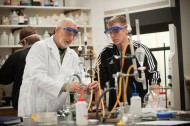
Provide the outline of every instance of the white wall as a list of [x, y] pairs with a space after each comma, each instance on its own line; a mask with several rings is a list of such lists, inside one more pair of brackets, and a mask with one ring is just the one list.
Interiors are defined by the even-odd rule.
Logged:
[[98, 57], [98, 55], [107, 43], [106, 38], [106, 37], [103, 31], [104, 31], [104, 4], [102, 4], [102, 0], [92, 0], [92, 19], [93, 35], [93, 43], [94, 49], [97, 55]]

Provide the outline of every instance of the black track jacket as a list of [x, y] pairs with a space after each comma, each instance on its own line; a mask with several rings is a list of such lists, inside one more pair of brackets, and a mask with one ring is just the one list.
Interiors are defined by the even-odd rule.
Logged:
[[12, 100], [13, 106], [16, 110], [17, 109], [18, 103], [18, 99], [19, 95], [20, 87], [22, 83], [22, 78], [25, 66], [25, 60], [27, 55], [30, 48], [30, 47], [20, 51], [16, 52], [9, 56], [9, 57], [1, 68], [0, 71], [0, 84], [4, 84], [4, 85], [13, 83], [12, 94]]
[[[115, 60], [114, 55], [120, 55], [118, 50], [115, 44], [111, 43], [103, 49], [101, 53], [99, 55], [98, 60], [100, 76], [100, 84], [102, 89], [104, 89], [106, 85], [105, 86], [106, 82], [109, 82], [109, 86], [111, 87], [115, 87], [115, 82], [113, 77], [111, 76], [114, 74], [118, 72], [120, 72], [120, 59], [116, 59]], [[142, 44], [142, 46], [145, 52], [145, 56], [144, 65], [146, 68], [145, 73], [147, 82], [147, 86], [153, 84], [159, 84], [161, 81], [159, 73], [157, 70], [157, 62], [154, 56], [146, 46]], [[130, 105], [130, 99], [134, 90], [133, 81], [136, 85], [136, 90], [139, 94], [141, 98], [141, 99], [143, 103], [143, 99], [148, 90], [143, 90], [142, 83], [137, 82], [134, 78], [135, 77], [129, 77], [127, 92], [127, 100]], [[110, 111], [114, 105], [116, 101], [116, 92], [115, 90], [111, 90], [109, 97], [109, 105], [108, 110]], [[124, 63], [123, 72], [123, 73], [127, 73], [128, 68], [132, 65], [132, 59], [125, 59]], [[129, 45], [127, 48], [126, 55], [130, 55], [131, 54], [130, 47]], [[135, 51], [139, 43], [137, 41], [133, 43]], [[95, 80], [98, 80], [97, 71], [97, 67], [96, 69]], [[137, 67], [139, 67], [140, 66], [137, 60]], [[122, 100], [123, 92], [122, 91], [121, 98], [121, 102]], [[130, 73], [132, 74], [133, 72], [133, 68]], [[140, 76], [140, 71], [139, 74]]]

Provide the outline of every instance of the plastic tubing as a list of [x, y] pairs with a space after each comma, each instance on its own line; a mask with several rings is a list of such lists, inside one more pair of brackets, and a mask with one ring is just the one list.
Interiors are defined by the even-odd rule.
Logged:
[[[126, 76], [126, 80], [125, 87], [123, 88], [125, 88], [124, 92], [124, 101], [122, 102], [126, 103], [126, 95], [125, 94], [127, 93], [126, 90], [127, 92], [128, 82], [128, 78], [130, 77]], [[128, 75], [133, 67], [133, 65], [132, 65], [128, 68], [127, 73]]]
[[[100, 97], [102, 95], [101, 91], [100, 82], [100, 78], [99, 67], [97, 57], [93, 50], [90, 49], [90, 50], [94, 55], [96, 63], [97, 70], [98, 76], [98, 85], [99, 91], [98, 92]], [[102, 99], [100, 99], [101, 101], [102, 109], [102, 113], [103, 117], [105, 117], [105, 113], [104, 104]], [[98, 102], [98, 104], [97, 107], [99, 104]], [[89, 101], [91, 102], [93, 101]], [[88, 103], [90, 104], [92, 103]], [[91, 95], [91, 97], [92, 97], [92, 96]], [[89, 106], [90, 106], [91, 105], [89, 105]]]
[[[88, 107], [88, 111], [89, 110], [92, 103], [93, 93], [93, 88], [90, 93], [90, 99]], [[94, 70], [92, 70], [92, 80], [94, 80]]]
[[89, 111], [92, 101], [93, 96], [92, 98], [93, 95], [93, 88], [90, 93], [90, 100], [88, 105], [88, 109]]
[[[97, 109], [102, 98], [106, 93], [112, 90], [115, 90], [115, 88], [111, 87], [113, 88], [110, 88], [103, 92], [100, 96], [98, 100], [96, 105], [96, 109]], [[99, 118], [98, 109], [96, 112], [96, 119], [101, 120]], [[107, 118], [103, 117], [103, 121]]]
[[[117, 106], [120, 102], [121, 92], [122, 88], [121, 90], [122, 81], [122, 77], [120, 77], [119, 84], [119, 91], [116, 90], [116, 93], [117, 97], [116, 95], [117, 99], [114, 105], [114, 106], [108, 116], [109, 119], [111, 115]], [[128, 45], [125, 45], [122, 55], [122, 62], [120, 71], [122, 74], [122, 70], [124, 65], [124, 55], [125, 57], [126, 50], [129, 45], [129, 43], [126, 44]], [[115, 86], [115, 88], [116, 88], [116, 87]]]

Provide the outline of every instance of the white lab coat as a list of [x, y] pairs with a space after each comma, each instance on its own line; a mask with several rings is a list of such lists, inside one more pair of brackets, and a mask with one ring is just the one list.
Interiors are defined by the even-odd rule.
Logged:
[[44, 40], [38, 42], [33, 45], [28, 54], [26, 60], [26, 64], [24, 72], [22, 84], [20, 90], [18, 109], [18, 116], [28, 116], [36, 112], [41, 112], [52, 111], [56, 112], [57, 110], [62, 109], [66, 101], [66, 92], [60, 93], [60, 91], [64, 83], [67, 83], [68, 81], [69, 76], [73, 74], [73, 73], [77, 73], [79, 69], [78, 66], [78, 56], [74, 50], [68, 47], [63, 60], [62, 64], [61, 65], [59, 51], [54, 41], [53, 40], [53, 35], [51, 38]]

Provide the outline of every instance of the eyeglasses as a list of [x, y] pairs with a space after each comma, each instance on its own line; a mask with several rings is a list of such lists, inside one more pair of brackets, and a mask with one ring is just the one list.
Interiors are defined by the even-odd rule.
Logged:
[[108, 37], [112, 34], [118, 34], [123, 28], [127, 26], [128, 25], [123, 25], [125, 26], [116, 26], [106, 29], [104, 32]]
[[78, 30], [68, 27], [63, 28], [64, 32], [65, 30], [65, 35], [70, 37], [71, 36], [75, 39], [76, 39], [78, 34]]

